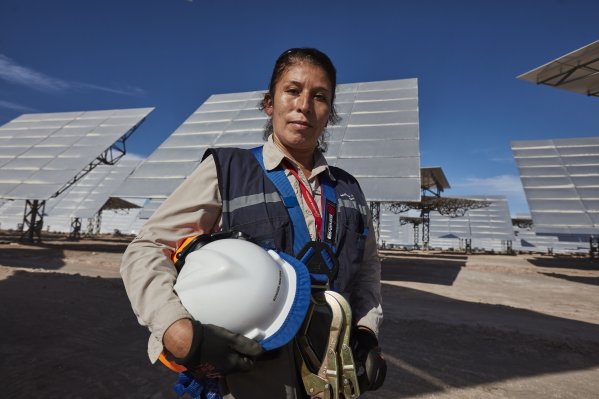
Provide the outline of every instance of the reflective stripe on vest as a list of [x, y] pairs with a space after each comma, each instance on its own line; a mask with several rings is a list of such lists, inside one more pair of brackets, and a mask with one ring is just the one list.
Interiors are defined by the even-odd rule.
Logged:
[[223, 200], [222, 202], [223, 212], [233, 212], [239, 209], [250, 206], [255, 205], [266, 202], [267, 203], [273, 203], [280, 202], [281, 200], [280, 196], [276, 193], [256, 194], [239, 197], [229, 201]]

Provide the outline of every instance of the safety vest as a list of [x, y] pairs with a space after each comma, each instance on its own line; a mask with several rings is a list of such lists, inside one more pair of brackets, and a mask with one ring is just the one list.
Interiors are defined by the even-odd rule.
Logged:
[[[212, 155], [216, 165], [219, 188], [222, 200], [222, 221], [224, 231], [237, 230], [252, 236], [257, 243], [266, 248], [276, 249], [294, 255], [293, 229], [287, 208], [276, 187], [266, 174], [251, 151], [237, 148], [216, 148], [207, 150], [204, 156]], [[330, 170], [335, 179], [333, 183], [336, 199], [336, 211], [337, 215], [334, 228], [334, 248], [340, 267], [333, 284], [337, 292], [346, 293], [351, 291], [353, 279], [359, 268], [363, 258], [365, 241], [368, 234], [367, 214], [368, 208], [362, 192], [356, 179], [341, 169], [330, 166]]]

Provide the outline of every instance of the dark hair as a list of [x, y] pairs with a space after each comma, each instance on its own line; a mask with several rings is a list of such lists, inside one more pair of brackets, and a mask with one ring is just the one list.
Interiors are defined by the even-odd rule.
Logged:
[[[331, 84], [332, 91], [331, 98], [331, 110], [329, 114], [328, 123], [335, 126], [341, 119], [338, 115], [335, 106], [336, 76], [336, 70], [331, 60], [326, 54], [315, 48], [291, 48], [282, 53], [277, 59], [272, 74], [267, 93], [265, 93], [264, 97], [258, 105], [258, 107], [262, 112], [266, 107], [268, 98], [274, 99], [275, 89], [277, 83], [285, 71], [290, 67], [299, 63], [306, 61], [323, 69], [328, 77]], [[266, 140], [273, 131], [272, 118], [269, 118], [264, 128], [264, 139]], [[319, 146], [322, 151], [326, 150], [325, 135], [324, 133], [319, 140]]]

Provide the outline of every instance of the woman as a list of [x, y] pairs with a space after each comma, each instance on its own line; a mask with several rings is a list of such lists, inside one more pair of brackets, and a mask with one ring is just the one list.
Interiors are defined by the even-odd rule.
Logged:
[[[350, 301], [355, 322], [356, 356], [365, 356], [378, 346], [377, 336], [382, 317], [380, 293], [380, 267], [372, 225], [366, 202], [356, 180], [341, 169], [329, 167], [320, 149], [326, 126], [338, 120], [335, 109], [336, 71], [330, 59], [322, 52], [309, 48], [295, 48], [286, 51], [276, 60], [269, 87], [260, 107], [271, 119], [264, 130], [268, 138], [260, 153], [263, 159], [264, 171], [251, 151], [236, 149], [213, 149], [208, 151], [199, 167], [164, 203], [146, 224], [124, 254], [121, 271], [127, 292], [139, 321], [150, 329], [149, 356], [153, 363], [164, 349], [181, 363], [226, 376], [220, 389], [226, 398], [299, 398], [305, 396], [296, 369], [291, 345], [263, 354], [257, 343], [221, 328], [197, 323], [184, 308], [172, 288], [177, 276], [170, 259], [178, 244], [184, 237], [234, 229], [249, 234], [262, 244], [295, 255], [292, 229], [289, 216], [282, 201], [252, 203], [232, 208], [229, 204], [252, 195], [266, 196], [278, 192], [264, 172], [281, 167], [293, 189], [304, 216], [310, 240], [329, 240], [336, 248], [340, 268], [332, 285]], [[332, 182], [337, 199], [335, 204], [326, 203], [327, 210], [337, 210], [328, 215], [322, 204], [322, 181]], [[366, 381], [366, 389], [376, 389], [383, 381]], [[323, 217], [331, 219], [328, 225], [319, 222]]]

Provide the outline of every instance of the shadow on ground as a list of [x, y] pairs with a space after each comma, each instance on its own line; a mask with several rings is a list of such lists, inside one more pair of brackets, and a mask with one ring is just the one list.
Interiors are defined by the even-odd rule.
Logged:
[[34, 268], [39, 268], [49, 270], [60, 270], [65, 264], [65, 251], [78, 251], [91, 253], [95, 252], [100, 253], [110, 253], [123, 254], [129, 242], [101, 241], [96, 242], [88, 241], [70, 242], [52, 242], [37, 244], [33, 244], [3, 245], [0, 251], [0, 265], [13, 267]]
[[468, 259], [468, 255], [462, 254], [443, 253], [435, 252], [412, 252], [408, 251], [386, 250], [380, 250], [379, 252], [384, 255], [391, 258], [400, 258], [409, 257], [414, 258], [441, 259], [458, 260], [462, 260], [466, 261]]
[[0, 389], [4, 398], [30, 398], [34, 397], [55, 398], [176, 398], [172, 388], [177, 375], [161, 366], [151, 366], [146, 353], [147, 331], [137, 323], [120, 280], [84, 277], [64, 274], [18, 272], [0, 282], [0, 319], [2, 323], [0, 346], [0, 356], [5, 367], [0, 375]]
[[41, 247], [53, 249], [54, 248], [61, 248], [65, 250], [80, 251], [90, 252], [95, 251], [95, 252], [118, 253], [123, 253], [130, 242], [104, 242], [98, 241], [88, 242], [86, 241], [72, 242], [53, 243], [44, 243], [38, 245]]
[[452, 286], [462, 268], [466, 265], [467, 257], [445, 257], [439, 260], [437, 256], [433, 258], [427, 257], [404, 257], [403, 252], [401, 257], [394, 257], [388, 256], [382, 260], [381, 280], [386, 281], [399, 281], [414, 282]]
[[[459, 301], [417, 290], [383, 284], [383, 297], [386, 314], [381, 334], [382, 347], [388, 361], [389, 369], [385, 384], [381, 390], [366, 394], [364, 398], [408, 398], [443, 391], [450, 388], [464, 388], [513, 379], [590, 369], [599, 366], [599, 325], [548, 316], [531, 311], [501, 306]], [[392, 304], [385, 298], [395, 298]]]
[[599, 285], [599, 277], [576, 276], [567, 275], [563, 274], [555, 273], [541, 273], [547, 276], [552, 277], [558, 278], [574, 282], [591, 285]]
[[23, 250], [23, 247], [17, 247], [13, 248], [9, 247], [3, 247], [0, 252], [0, 264], [5, 266], [29, 268], [41, 268], [49, 270], [57, 270], [65, 265], [65, 258], [63, 249], [58, 247], [50, 247], [32, 246], [27, 250]]
[[[0, 355], [7, 366], [0, 375], [0, 388], [4, 397], [17, 398], [44, 397], [69, 398], [91, 397], [98, 398], [175, 398], [171, 388], [177, 376], [160, 366], [151, 366], [146, 355], [147, 332], [136, 321], [120, 280], [95, 278], [62, 274], [18, 272], [0, 282], [0, 319], [3, 324]], [[380, 391], [366, 394], [364, 398], [407, 398], [439, 392], [450, 387], [470, 387], [510, 379], [587, 369], [599, 366], [599, 325], [553, 317], [521, 309], [455, 300], [418, 290], [384, 284], [383, 293], [386, 316], [381, 335], [381, 342], [389, 363], [389, 371], [385, 385]]]
[[527, 260], [528, 262], [534, 266], [551, 268], [573, 269], [584, 270], [599, 270], [599, 260], [588, 258], [578, 258], [572, 257], [568, 258], [564, 257], [535, 257]]

